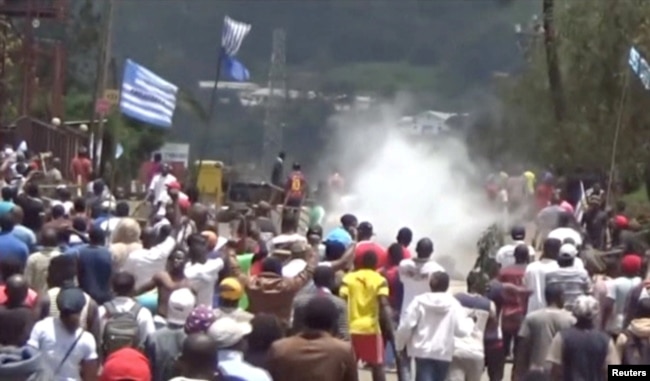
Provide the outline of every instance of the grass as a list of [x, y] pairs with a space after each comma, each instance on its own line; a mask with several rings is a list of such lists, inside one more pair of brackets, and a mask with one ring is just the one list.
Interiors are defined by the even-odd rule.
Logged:
[[638, 190], [632, 193], [627, 194], [621, 197], [621, 201], [622, 200], [626, 202], [628, 211], [634, 216], [643, 216], [647, 218], [650, 217], [650, 202], [647, 197], [646, 188], [643, 184]]

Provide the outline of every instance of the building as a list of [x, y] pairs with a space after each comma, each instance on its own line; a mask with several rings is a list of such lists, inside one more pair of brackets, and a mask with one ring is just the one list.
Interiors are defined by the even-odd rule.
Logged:
[[448, 113], [429, 110], [413, 116], [405, 116], [400, 119], [397, 124], [397, 128], [404, 133], [411, 135], [431, 135], [433, 136], [450, 132], [456, 125], [455, 121], [460, 117], [466, 116], [467, 114]]

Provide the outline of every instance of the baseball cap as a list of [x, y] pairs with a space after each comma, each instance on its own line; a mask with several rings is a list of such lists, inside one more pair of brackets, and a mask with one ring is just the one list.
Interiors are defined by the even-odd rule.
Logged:
[[633, 274], [637, 273], [641, 270], [642, 262], [642, 258], [638, 255], [632, 254], [628, 254], [623, 257], [621, 261], [621, 271], [625, 274]]
[[251, 333], [252, 327], [250, 323], [238, 321], [229, 317], [222, 317], [211, 324], [206, 333], [213, 338], [218, 344], [219, 348], [229, 348], [240, 342], [244, 337]]
[[62, 313], [68, 313], [73, 314], [81, 312], [86, 304], [86, 300], [85, 296], [83, 292], [80, 288], [74, 287], [69, 288], [63, 288], [59, 293], [56, 299], [56, 303], [58, 310]]
[[232, 277], [229, 277], [222, 280], [219, 285], [219, 295], [222, 299], [235, 301], [240, 299], [244, 294], [243, 288], [240, 282], [236, 278]]
[[574, 258], [576, 257], [578, 252], [577, 248], [573, 245], [569, 243], [566, 243], [561, 246], [559, 253], [559, 257], [562, 258]]
[[573, 313], [576, 318], [589, 319], [594, 319], [599, 313], [599, 304], [597, 300], [593, 296], [585, 295], [581, 295], [576, 298], [573, 307]]
[[525, 227], [518, 225], [511, 228], [511, 236], [513, 239], [520, 240], [525, 238]]
[[360, 232], [365, 232], [369, 234], [373, 234], [373, 225], [369, 222], [365, 221], [360, 223], [357, 229]]
[[167, 321], [168, 323], [181, 326], [185, 325], [187, 319], [196, 305], [196, 297], [189, 288], [182, 288], [172, 292], [169, 298], [168, 304]]
[[135, 381], [151, 381], [151, 373], [149, 361], [142, 353], [132, 348], [122, 348], [110, 354], [104, 363], [101, 375], [99, 381], [120, 381], [124, 380]]

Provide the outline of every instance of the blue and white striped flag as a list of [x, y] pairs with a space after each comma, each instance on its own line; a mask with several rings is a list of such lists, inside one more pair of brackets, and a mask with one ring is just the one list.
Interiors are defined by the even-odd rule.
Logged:
[[172, 124], [172, 120], [176, 104], [176, 99], [178, 87], [162, 78], [146, 68], [136, 63], [129, 59], [127, 59], [125, 67], [122, 85], [120, 103], [120, 109], [123, 114], [145, 123], [164, 128], [169, 128]]
[[650, 66], [648, 63], [634, 47], [631, 47], [629, 52], [628, 61], [631, 68], [637, 75], [641, 81], [643, 85], [646, 90], [650, 90]]
[[222, 48], [227, 56], [235, 56], [239, 50], [244, 39], [251, 30], [251, 25], [234, 20], [228, 16], [225, 16], [222, 32]]

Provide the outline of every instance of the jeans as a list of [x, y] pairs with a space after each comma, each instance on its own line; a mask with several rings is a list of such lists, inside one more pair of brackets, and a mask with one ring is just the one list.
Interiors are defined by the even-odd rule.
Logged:
[[438, 360], [429, 359], [415, 358], [415, 381], [445, 381], [447, 376], [450, 365], [450, 362]]

